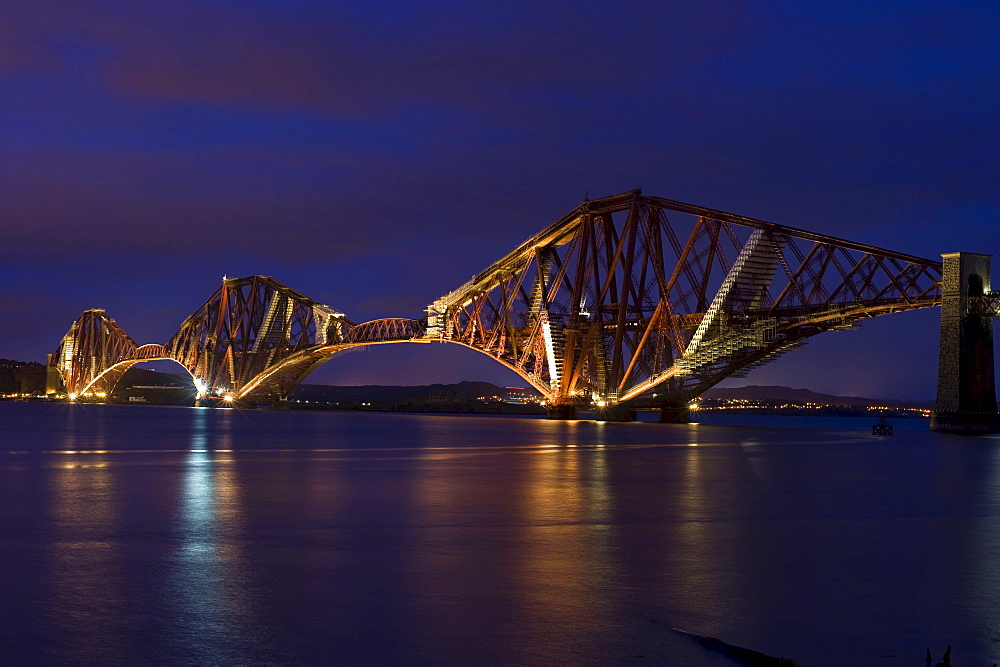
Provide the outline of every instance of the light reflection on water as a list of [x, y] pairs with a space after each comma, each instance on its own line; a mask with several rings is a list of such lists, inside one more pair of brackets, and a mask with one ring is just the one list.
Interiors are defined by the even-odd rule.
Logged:
[[[684, 470], [678, 495], [676, 535], [679, 543], [675, 549], [677, 556], [669, 566], [673, 583], [667, 588], [675, 590], [680, 585], [685, 592], [685, 597], [697, 599], [707, 603], [709, 615], [715, 618], [733, 618], [732, 601], [739, 597], [741, 583], [738, 578], [740, 568], [733, 561], [733, 541], [738, 537], [729, 531], [739, 528], [732, 523], [722, 523], [727, 517], [718, 517], [712, 485], [705, 478], [712, 470], [706, 471], [708, 452], [694, 446], [684, 452]], [[697, 445], [698, 428], [691, 431], [691, 445]]]
[[952, 447], [948, 453], [952, 481], [968, 498], [973, 507], [971, 512], [960, 507], [948, 507], [948, 512], [957, 526], [931, 537], [939, 541], [940, 548], [951, 554], [964, 554], [968, 565], [951, 565], [945, 593], [949, 598], [967, 600], [972, 612], [965, 639], [971, 643], [981, 638], [990, 638], [995, 648], [1000, 642], [1000, 609], [997, 604], [1000, 599], [1000, 523], [997, 519], [1000, 514], [1000, 447], [979, 451], [973, 462], [957, 447]]
[[[522, 596], [521, 617], [528, 626], [552, 628], [551, 646], [536, 647], [538, 652], [531, 657], [536, 661], [548, 655], [565, 655], [569, 661], [587, 660], [601, 644], [609, 641], [609, 628], [620, 611], [614, 587], [619, 578], [617, 555], [614, 551], [610, 506], [612, 499], [607, 483], [603, 445], [592, 453], [582, 452], [577, 446], [530, 458], [531, 468], [525, 481], [525, 491], [523, 551], [519, 553], [516, 576]], [[603, 424], [597, 433], [603, 436]]]
[[193, 409], [191, 413], [190, 449], [182, 465], [182, 479], [177, 503], [179, 544], [170, 558], [165, 574], [165, 598], [171, 607], [168, 643], [172, 656], [187, 662], [205, 663], [240, 659], [240, 653], [233, 654], [231, 646], [240, 645], [244, 651], [251, 651], [270, 633], [259, 629], [256, 635], [246, 629], [258, 625], [253, 588], [248, 580], [240, 484], [232, 451], [231, 410], [214, 414], [205, 409]]
[[817, 429], [653, 425], [438, 416], [251, 412], [98, 406], [0, 406], [15, 442], [0, 454], [0, 560], [11, 565], [0, 576], [0, 592], [13, 603], [0, 608], [0, 656], [6, 662], [184, 663], [419, 662], [608, 663], [642, 659], [677, 664], [728, 664], [666, 629], [673, 625], [817, 665], [877, 663], [878, 656], [894, 654], [901, 664], [922, 660], [924, 648], [952, 643], [963, 664], [991, 664], [1000, 645], [1000, 572], [994, 562], [1000, 543], [1000, 439], [957, 440], [922, 432], [877, 442], [847, 420]]
[[[121, 520], [115, 484], [116, 478], [106, 461], [90, 458], [85, 461], [68, 455], [51, 473], [50, 497], [52, 502], [50, 563], [47, 568], [49, 575], [48, 590], [53, 603], [48, 610], [51, 624], [57, 631], [54, 640], [58, 654], [86, 657], [120, 653], [126, 648], [119, 643], [123, 634], [120, 627], [124, 597], [121, 590], [122, 560], [120, 544], [116, 538]], [[96, 438], [97, 446], [101, 447], [103, 433], [99, 432]]]

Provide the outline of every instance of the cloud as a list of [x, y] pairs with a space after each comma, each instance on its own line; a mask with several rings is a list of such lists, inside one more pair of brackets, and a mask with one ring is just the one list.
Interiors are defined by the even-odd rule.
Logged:
[[[512, 96], [621, 86], [622, 81], [637, 83], [664, 67], [673, 72], [725, 49], [723, 39], [733, 39], [743, 29], [741, 3], [718, 0], [678, 10], [607, 6], [603, 3], [510, 3], [485, 9], [460, 2], [382, 6], [372, 2], [364, 10], [283, 3], [280, 9], [250, 11], [244, 6], [182, 2], [168, 4], [22, 3], [0, 33], [17, 53], [6, 62], [6, 70], [22, 72], [67, 59], [60, 49], [67, 44], [84, 45], [97, 50], [99, 66], [113, 92], [153, 102], [211, 104], [286, 110], [304, 108], [345, 115], [382, 115], [402, 105], [431, 104], [482, 110]], [[657, 35], [658, 20], [676, 28]], [[717, 41], [710, 43], [697, 34], [711, 30]]]

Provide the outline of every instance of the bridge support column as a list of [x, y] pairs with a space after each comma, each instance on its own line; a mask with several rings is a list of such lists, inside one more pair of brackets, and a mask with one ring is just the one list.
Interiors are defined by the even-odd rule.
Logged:
[[1000, 417], [997, 410], [994, 367], [992, 316], [970, 314], [970, 297], [976, 297], [990, 291], [990, 255], [974, 253], [943, 253], [941, 325], [938, 384], [935, 410], [931, 419], [931, 430], [969, 434], [997, 432], [1000, 428]]
[[45, 391], [46, 395], [64, 393], [64, 389], [63, 382], [58, 370], [55, 365], [52, 354], [48, 354], [46, 362], [46, 386]]
[[572, 420], [577, 418], [577, 409], [575, 404], [557, 403], [548, 406], [547, 415], [548, 419]]

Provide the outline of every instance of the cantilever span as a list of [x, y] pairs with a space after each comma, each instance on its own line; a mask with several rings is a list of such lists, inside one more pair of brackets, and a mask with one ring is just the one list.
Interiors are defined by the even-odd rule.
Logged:
[[128, 367], [140, 362], [169, 358], [164, 346], [156, 344], [139, 345], [101, 309], [85, 310], [61, 340], [50, 361], [59, 371], [67, 392], [73, 396], [89, 392], [100, 394], [110, 393]]
[[726, 377], [743, 373], [825, 331], [850, 327], [867, 317], [940, 305], [940, 262], [670, 200], [644, 196], [638, 191], [597, 200], [587, 201], [457, 289], [435, 301], [428, 309], [428, 335], [479, 349], [516, 370], [554, 403], [569, 410], [583, 400], [609, 405], [631, 399], [654, 387], [678, 407]]
[[99, 308], [84, 312], [61, 341], [51, 362], [59, 371], [69, 395], [109, 394], [130, 365], [144, 361], [167, 359], [179, 362], [191, 375], [200, 392], [239, 399], [262, 400], [287, 397], [288, 392], [318, 366], [338, 352], [351, 347], [419, 339], [423, 333], [423, 324], [414, 320], [388, 319], [356, 324], [331, 307], [316, 302], [271, 277], [255, 276], [224, 280], [222, 286], [193, 314], [165, 344], [139, 345]]
[[274, 279], [261, 276], [227, 280], [164, 345], [139, 346], [101, 311], [86, 311], [65, 336], [51, 362], [60, 370], [68, 391], [76, 393], [96, 387], [109, 392], [129, 364], [152, 358], [171, 358], [185, 366], [203, 390], [245, 399], [281, 398], [318, 366], [349, 347], [386, 343], [445, 341], [469, 347], [512, 369], [543, 394], [555, 411], [570, 413], [578, 403], [614, 407], [656, 387], [669, 404], [680, 406], [726, 377], [738, 375], [800, 345], [818, 333], [855, 326], [860, 320], [888, 313], [940, 305], [941, 262], [634, 192], [585, 202], [450, 293], [431, 303], [424, 318], [388, 318], [357, 324], [338, 311], [313, 300]]

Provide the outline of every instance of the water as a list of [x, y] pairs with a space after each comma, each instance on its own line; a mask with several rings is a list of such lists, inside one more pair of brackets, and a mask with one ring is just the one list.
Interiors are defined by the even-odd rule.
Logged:
[[927, 646], [937, 658], [950, 643], [956, 665], [989, 665], [1000, 660], [1000, 437], [967, 438], [928, 433], [924, 420], [894, 420], [897, 436], [881, 439], [870, 436], [871, 419], [708, 417], [714, 424], [680, 425], [555, 422], [540, 419], [359, 413], [242, 411], [152, 407], [0, 403], [0, 663], [9, 664], [76, 663], [393, 663], [618, 664], [731, 665], [670, 629], [675, 627], [812, 665], [922, 665]]

